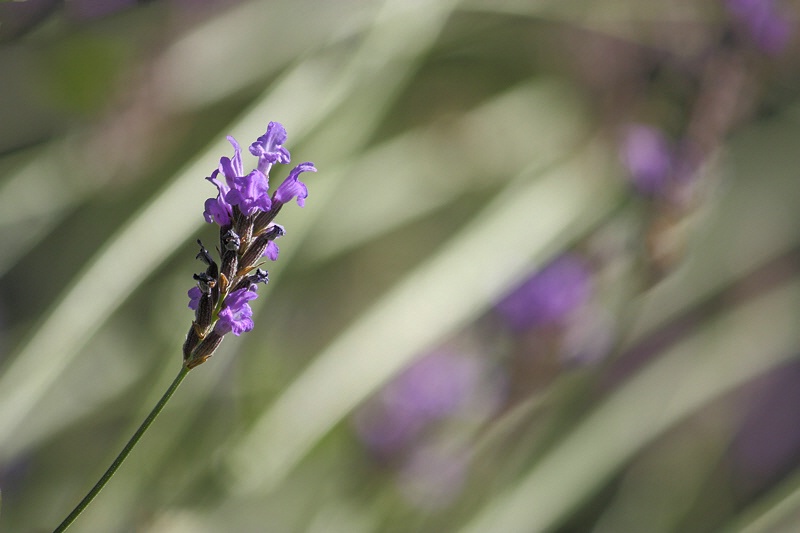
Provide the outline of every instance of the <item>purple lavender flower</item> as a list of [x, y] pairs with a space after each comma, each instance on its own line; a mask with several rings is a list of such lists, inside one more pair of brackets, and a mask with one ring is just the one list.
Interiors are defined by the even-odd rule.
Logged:
[[459, 427], [474, 427], [483, 423], [501, 404], [505, 395], [506, 380], [491, 369], [482, 358], [445, 348], [427, 354], [415, 361], [386, 385], [382, 391], [355, 413], [353, 421], [358, 436], [372, 454], [380, 461], [394, 466], [399, 491], [411, 504], [427, 508], [439, 508], [450, 504], [464, 485], [468, 456], [459, 452], [462, 446], [456, 433], [438, 431], [443, 424], [457, 420]]
[[239, 176], [230, 180], [230, 189], [225, 196], [227, 203], [231, 205], [237, 205], [242, 213], [248, 216], [252, 215], [258, 211], [268, 211], [271, 206], [271, 201], [269, 195], [269, 188], [267, 176], [259, 170], [254, 170], [246, 176]]
[[188, 295], [190, 299], [188, 307], [193, 310], [197, 310], [201, 298], [203, 294], [201, 290], [198, 286], [194, 286], [188, 291]]
[[778, 54], [785, 49], [791, 37], [791, 24], [785, 15], [778, 10], [774, 0], [726, 0], [725, 5], [728, 11], [746, 32], [757, 47], [767, 54], [774, 55]]
[[272, 164], [276, 163], [286, 164], [290, 162], [290, 152], [281, 145], [286, 141], [287, 134], [283, 126], [277, 122], [270, 122], [264, 135], [260, 136], [249, 148], [251, 154], [259, 158], [258, 166], [258, 170], [267, 175]]
[[641, 124], [635, 124], [628, 127], [623, 140], [620, 157], [629, 174], [633, 186], [640, 192], [647, 195], [658, 195], [665, 191], [672, 175], [675, 155], [673, 147], [661, 131], [653, 127]]
[[381, 456], [388, 456], [398, 452], [411, 444], [427, 425], [464, 411], [485, 389], [495, 387], [487, 382], [486, 369], [477, 359], [450, 351], [444, 350], [431, 353], [417, 360], [389, 383], [375, 400], [358, 412], [354, 421], [357, 432], [369, 449]]
[[591, 270], [582, 258], [574, 254], [566, 254], [557, 259], [516, 288], [496, 306], [496, 310], [514, 330], [524, 330], [534, 326], [545, 325], [557, 325], [561, 323], [588, 301], [592, 293]]
[[[243, 168], [241, 158], [241, 150], [239, 144], [232, 136], [227, 136], [228, 140], [234, 148], [234, 154], [233, 158], [223, 157], [220, 160], [219, 167], [207, 179], [216, 186], [218, 190], [218, 194], [216, 198], [209, 198], [205, 203], [204, 217], [208, 223], [215, 222], [222, 227], [230, 224], [232, 215], [232, 206], [226, 198], [235, 179], [243, 175]], [[226, 178], [224, 182], [217, 177], [221, 174]]]
[[232, 332], [234, 335], [238, 336], [245, 332], [252, 330], [254, 326], [252, 319], [252, 310], [247, 302], [257, 298], [256, 287], [254, 284], [249, 287], [237, 290], [228, 295], [223, 302], [223, 306], [219, 313], [219, 319], [214, 329], [215, 333], [222, 335]]
[[[234, 148], [234, 158], [222, 157], [218, 169], [208, 178], [218, 189], [217, 197], [208, 199], [205, 204], [204, 216], [207, 222], [215, 222], [221, 226], [230, 225], [234, 206], [238, 206], [243, 214], [250, 216], [259, 211], [266, 212], [270, 210], [273, 201], [280, 206], [296, 198], [298, 205], [303, 206], [308, 194], [306, 185], [299, 180], [299, 175], [304, 172], [317, 170], [311, 162], [305, 162], [295, 167], [275, 192], [271, 200], [269, 193], [268, 173], [273, 163], [289, 163], [291, 154], [281, 145], [286, 139], [286, 131], [280, 123], [270, 122], [266, 133], [250, 146], [250, 152], [259, 157], [258, 168], [245, 175], [243, 171], [240, 146], [234, 138], [229, 135], [228, 139]], [[272, 245], [269, 252], [277, 257], [277, 246]], [[219, 179], [220, 174], [225, 178], [224, 182]]]
[[276, 203], [283, 204], [287, 203], [296, 197], [299, 206], [303, 206], [308, 195], [307, 186], [298, 179], [301, 173], [309, 171], [316, 172], [317, 170], [311, 162], [304, 162], [294, 168], [289, 174], [282, 184], [278, 188], [274, 194], [273, 199]]
[[279, 248], [274, 241], [269, 241], [267, 246], [263, 255], [269, 258], [270, 260], [275, 261], [277, 260], [279, 252]]
[[210, 198], [205, 201], [204, 218], [209, 223], [215, 222], [220, 226], [225, 226], [231, 224], [232, 208], [224, 199], [223, 190], [216, 182], [220, 192], [216, 198]]
[[233, 136], [226, 136], [227, 140], [230, 142], [234, 149], [234, 155], [232, 159], [223, 156], [220, 160], [219, 170], [229, 181], [236, 177], [243, 175], [243, 167], [241, 157], [241, 151], [240, 146]]

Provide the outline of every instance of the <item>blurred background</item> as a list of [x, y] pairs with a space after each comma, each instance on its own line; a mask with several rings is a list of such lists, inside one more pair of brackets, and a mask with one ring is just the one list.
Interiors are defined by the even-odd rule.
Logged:
[[[623, 532], [797, 532], [800, 521], [800, 59], [796, 3], [777, 0], [269, 0], [31, 1], [0, 3], [0, 531], [52, 531], [104, 471], [180, 368], [183, 338], [192, 318], [186, 294], [203, 265], [195, 260], [197, 238], [214, 243], [216, 228], [203, 222], [203, 201], [217, 192], [205, 179], [230, 152], [226, 134], [248, 147], [272, 120], [285, 124], [293, 163], [312, 160], [320, 172], [304, 176], [310, 193], [305, 207], [286, 206], [279, 217], [287, 232], [255, 308], [255, 330], [226, 340], [211, 360], [193, 371], [113, 480], [71, 528], [76, 532]], [[287, 167], [272, 170], [273, 185], [284, 178]], [[245, 170], [256, 164], [245, 149]]]

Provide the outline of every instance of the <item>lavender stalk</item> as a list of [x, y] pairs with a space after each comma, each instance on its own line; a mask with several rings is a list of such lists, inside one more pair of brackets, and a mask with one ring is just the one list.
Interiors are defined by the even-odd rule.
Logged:
[[205, 221], [219, 225], [219, 265], [199, 239], [200, 250], [196, 257], [206, 265], [205, 271], [194, 275], [197, 284], [188, 291], [190, 309], [196, 312], [183, 346], [183, 363], [175, 379], [109, 467], [89, 492], [53, 532], [60, 533], [68, 528], [111, 479], [191, 370], [208, 360], [214, 353], [228, 332], [238, 336], [253, 329], [252, 310], [248, 302], [257, 298], [258, 284], [268, 282], [268, 273], [260, 268], [264, 258], [276, 261], [280, 250], [274, 241], [285, 234], [284, 228], [273, 221], [284, 205], [294, 199], [302, 207], [308, 194], [306, 185], [298, 179], [303, 172], [316, 171], [313, 163], [306, 162], [296, 166], [270, 197], [269, 190], [269, 172], [274, 163], [285, 164], [290, 163], [290, 152], [282, 146], [286, 139], [286, 131], [280, 123], [270, 122], [265, 133], [249, 146], [250, 153], [258, 158], [257, 168], [246, 174], [243, 170], [240, 146], [233, 137], [227, 137], [234, 149], [233, 158], [221, 157], [218, 168], [207, 179], [217, 187], [218, 195], [205, 201]]

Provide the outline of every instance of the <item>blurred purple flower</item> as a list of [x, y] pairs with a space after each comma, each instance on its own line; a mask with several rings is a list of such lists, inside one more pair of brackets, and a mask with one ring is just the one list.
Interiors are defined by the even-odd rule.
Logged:
[[453, 415], [463, 409], [479, 395], [485, 377], [485, 368], [476, 358], [445, 350], [432, 353], [416, 361], [387, 385], [375, 400], [356, 413], [355, 426], [360, 437], [370, 449], [381, 455], [390, 455], [398, 452], [410, 444], [428, 424]]
[[591, 270], [586, 262], [576, 254], [566, 254], [555, 260], [524, 282], [497, 304], [496, 309], [499, 314], [514, 330], [524, 330], [537, 325], [555, 325], [561, 323], [588, 301], [592, 292]]
[[664, 192], [672, 175], [675, 156], [675, 151], [671, 144], [661, 130], [653, 127], [641, 124], [632, 124], [627, 128], [622, 141], [620, 156], [623, 164], [628, 172], [631, 182], [636, 189], [643, 194], [650, 195], [657, 195]]
[[778, 54], [785, 49], [791, 37], [792, 29], [790, 20], [782, 13], [778, 9], [774, 0], [725, 0], [725, 5], [728, 11], [744, 29], [757, 47], [767, 54], [774, 55]]
[[468, 400], [469, 395], [476, 389], [480, 376], [480, 369], [476, 360], [448, 351], [440, 351], [431, 354], [416, 361], [387, 386], [383, 394], [385, 402], [396, 409], [412, 413], [423, 420], [437, 419], [450, 415]]

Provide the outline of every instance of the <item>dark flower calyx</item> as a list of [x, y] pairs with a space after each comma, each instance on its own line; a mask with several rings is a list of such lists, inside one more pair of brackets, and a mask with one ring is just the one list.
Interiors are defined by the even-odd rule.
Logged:
[[266, 229], [265, 234], [269, 240], [273, 240], [281, 237], [285, 235], [285, 230], [283, 226], [279, 224], [273, 224]]
[[184, 361], [187, 361], [196, 347], [197, 347], [202, 340], [194, 326], [193, 323], [187, 334], [185, 342], [183, 346], [183, 357]]
[[214, 307], [212, 301], [211, 295], [203, 295], [200, 299], [196, 313], [196, 320], [195, 324], [202, 333], [213, 323], [213, 313]]
[[[239, 236], [241, 242], [246, 242], [251, 239], [253, 231], [253, 222], [252, 217], [241, 212], [238, 206], [233, 206], [233, 211], [234, 215], [233, 220], [233, 226], [232, 228], [235, 234]], [[225, 235], [221, 234], [221, 238]]]
[[203, 363], [211, 356], [220, 344], [222, 340], [222, 335], [212, 331], [196, 345], [196, 348], [188, 354], [184, 353], [184, 364], [190, 369]]
[[241, 244], [241, 240], [239, 236], [230, 228], [222, 237], [222, 242], [226, 250], [233, 251], [238, 251]]
[[209, 253], [207, 249], [203, 245], [199, 238], [197, 242], [200, 247], [200, 250], [196, 257], [208, 266], [206, 273], [213, 278], [217, 277], [219, 272], [218, 267], [216, 263]]
[[200, 247], [200, 250], [195, 258], [204, 262], [205, 264], [210, 265], [214, 264], [215, 262], [207, 250], [202, 243], [201, 239], [197, 239], [197, 243]]
[[213, 277], [206, 272], [197, 274], [193, 274], [193, 278], [198, 282], [198, 286], [204, 294], [209, 294], [214, 286], [215, 287], [217, 282], [216, 277]]
[[228, 282], [232, 282], [238, 269], [238, 253], [233, 250], [225, 250], [223, 257], [221, 277], [224, 277]]
[[241, 279], [234, 288], [232, 292], [249, 287], [261, 283], [267, 284], [269, 281], [269, 277], [268, 272], [262, 269], [258, 268], [254, 273], [246, 276]]
[[242, 258], [242, 265], [245, 267], [252, 267], [263, 256], [271, 241], [269, 237], [265, 232], [256, 238], [244, 254]]
[[251, 284], [268, 283], [269, 279], [268, 271], [258, 268], [255, 273], [248, 276], [249, 281]]

